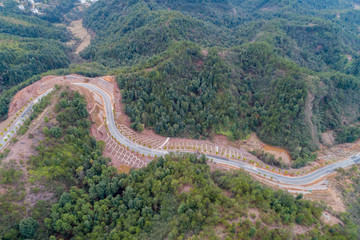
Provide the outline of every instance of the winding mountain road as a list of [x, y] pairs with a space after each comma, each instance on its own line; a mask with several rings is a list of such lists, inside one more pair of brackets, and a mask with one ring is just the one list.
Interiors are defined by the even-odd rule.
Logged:
[[[331, 173], [338, 168], [344, 168], [360, 162], [360, 153], [346, 160], [329, 165], [307, 175], [295, 177], [284, 176], [261, 168], [256, 167], [246, 163], [210, 155], [205, 155], [213, 162], [235, 167], [243, 169], [247, 171], [258, 175], [279, 183], [291, 185], [307, 185]], [[106, 123], [110, 133], [117, 141], [134, 151], [147, 156], [158, 157], [169, 153], [169, 151], [157, 150], [144, 147], [135, 143], [128, 139], [119, 132], [115, 124], [113, 112], [113, 106], [111, 102], [111, 98], [109, 94], [97, 86], [87, 83], [73, 83], [72, 84], [86, 88], [95, 92], [101, 96], [105, 104], [106, 118]]]
[[[214, 162], [238, 168], [241, 168], [249, 172], [270, 180], [275, 183], [280, 183], [282, 184], [300, 186], [309, 184], [331, 173], [338, 168], [344, 168], [360, 162], [360, 153], [343, 161], [328, 165], [316, 171], [306, 175], [294, 177], [286, 176], [260, 168], [251, 165], [245, 162], [236, 161], [211, 155], [207, 155], [205, 156]], [[171, 152], [171, 151], [152, 149], [136, 144], [121, 134], [116, 126], [113, 113], [113, 106], [111, 101], [111, 97], [107, 92], [92, 84], [86, 83], [73, 83], [71, 84], [83, 87], [100, 95], [104, 101], [106, 116], [106, 121], [107, 127], [110, 133], [117, 141], [138, 153], [153, 157], [157, 157], [165, 155]], [[42, 94], [26, 107], [20, 117], [0, 139], [0, 151], [4, 148], [7, 142], [15, 135], [17, 130], [23, 123], [30, 114], [34, 105], [51, 92], [54, 90], [50, 89]]]

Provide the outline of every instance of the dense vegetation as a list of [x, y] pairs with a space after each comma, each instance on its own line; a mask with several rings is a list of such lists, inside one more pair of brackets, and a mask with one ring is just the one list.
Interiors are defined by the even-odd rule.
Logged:
[[[56, 117], [57, 124], [55, 125], [48, 119], [44, 125], [45, 139], [36, 147], [37, 155], [32, 157], [28, 163], [30, 167], [29, 171], [30, 175], [28, 181], [36, 186], [43, 186], [44, 191], [53, 193], [55, 197], [61, 195], [64, 190], [78, 184], [80, 180], [76, 174], [79, 166], [82, 166], [84, 159], [89, 159], [96, 155], [101, 155], [101, 150], [103, 146], [101, 142], [97, 143], [89, 134], [90, 123], [88, 119], [88, 115], [84, 98], [77, 93], [71, 92], [62, 92], [59, 98], [59, 102], [55, 107], [56, 116], [49, 115], [50, 120]], [[24, 174], [15, 163], [10, 163], [2, 166], [2, 168], [7, 169], [4, 174], [10, 175], [11, 182], [4, 182], [7, 184], [1, 186], [8, 190], [0, 196], [0, 211], [1, 213], [0, 236], [5, 239], [30, 238], [34, 237], [23, 233], [22, 229], [29, 229], [21, 226], [21, 222], [29, 224], [31, 220], [19, 221], [26, 215], [26, 208], [22, 203], [25, 195], [24, 184], [19, 177]], [[51, 206], [50, 202], [41, 200], [29, 211], [32, 218], [37, 222], [34, 226], [39, 227], [39, 231], [35, 231], [38, 239], [44, 239], [44, 234], [46, 234], [46, 230], [43, 222], [43, 218], [48, 215], [47, 209]], [[49, 101], [45, 99], [38, 107], [39, 110]], [[46, 128], [51, 129], [46, 134]], [[32, 188], [38, 191], [38, 187]]]
[[283, 162], [281, 157], [278, 158], [278, 159], [272, 154], [265, 152], [264, 151], [264, 150], [257, 149], [253, 151], [250, 152], [253, 154], [259, 159], [266, 164], [274, 166], [281, 168], [288, 168], [288, 165]]
[[[66, 74], [74, 72], [90, 76], [115, 74], [121, 90], [126, 112], [131, 118], [133, 128], [142, 132], [143, 127], [152, 128], [160, 135], [199, 138], [210, 138], [215, 134], [225, 134], [230, 140], [244, 139], [253, 131], [265, 142], [285, 147], [295, 160], [291, 167], [300, 167], [315, 159], [322, 131], [335, 130], [337, 143], [352, 142], [360, 137], [359, 128], [347, 126], [359, 119], [360, 82], [359, 27], [360, 11], [354, 10], [352, 1], [344, 0], [314, 1], [310, 0], [246, 1], [217, 1], [100, 0], [86, 11], [84, 25], [96, 34], [91, 45], [79, 55], [91, 63], [69, 66], [68, 48], [63, 44], [72, 38], [66, 30], [52, 23], [69, 22], [76, 0], [44, 0], [43, 15], [36, 16], [27, 11], [20, 11], [15, 1], [6, 0], [0, 10], [0, 118], [5, 118], [11, 97], [22, 88], [40, 79], [41, 74]], [[59, 100], [54, 109], [56, 114], [47, 116], [41, 134], [44, 139], [36, 147], [37, 154], [27, 163], [32, 193], [45, 192], [53, 196], [49, 201], [40, 200], [31, 208], [23, 202], [28, 191], [24, 188], [24, 162], [7, 161], [0, 166], [0, 239], [95, 239], [185, 239], [216, 239], [217, 235], [229, 239], [355, 239], [359, 237], [357, 197], [358, 188], [343, 191], [351, 213], [338, 216], [346, 225], [326, 226], [320, 219], [323, 206], [302, 199], [302, 194], [295, 198], [287, 193], [262, 186], [241, 171], [228, 173], [217, 171], [211, 172], [205, 158], [188, 154], [167, 156], [154, 160], [146, 168], [119, 174], [102, 155], [104, 143], [96, 141], [89, 133], [90, 124], [84, 98], [77, 93], [66, 91], [59, 95]], [[260, 151], [252, 152], [266, 163], [280, 167], [288, 167], [279, 160]], [[296, 235], [292, 230], [294, 225], [311, 228], [303, 235]], [[38, 107], [32, 118], [36, 117], [50, 102], [46, 99]], [[30, 125], [29, 119], [19, 133], [25, 133]], [[7, 153], [0, 154], [0, 163]], [[357, 184], [357, 175], [350, 178]]]
[[[124, 1], [115, 0], [107, 2], [99, 1], [88, 10], [84, 20], [85, 25], [98, 34], [94, 42], [84, 53], [85, 57], [96, 59], [105, 59], [110, 56], [121, 64], [127, 63], [165, 50], [171, 41], [188, 40], [198, 43], [203, 46], [235, 46], [246, 42], [263, 41], [270, 43], [275, 51], [279, 54], [287, 57], [302, 65], [313, 69], [322, 70], [327, 68], [343, 70], [345, 59], [344, 54], [355, 54], [360, 46], [359, 38], [356, 34], [360, 31], [355, 26], [355, 21], [359, 18], [360, 13], [352, 8], [354, 2], [348, 1], [335, 1], [315, 4], [314, 1], [279, 1], [272, 3], [261, 1], [185, 1], [160, 1], [152, 0]], [[337, 18], [335, 9], [339, 9], [344, 18]]]
[[191, 136], [195, 138], [202, 136], [208, 137], [215, 133], [225, 134], [231, 139], [236, 140], [244, 137], [252, 131], [257, 131], [259, 136], [267, 142], [287, 147], [301, 167], [307, 161], [314, 160], [315, 156], [311, 152], [317, 149], [312, 140], [309, 127], [304, 120], [305, 116], [304, 107], [307, 96], [306, 75], [294, 64], [273, 54], [266, 43], [256, 43], [245, 45], [241, 48], [232, 48], [225, 59], [219, 57], [217, 49], [212, 49], [207, 53], [202, 52], [198, 45], [187, 42], [179, 42], [162, 55], [164, 61], [158, 62], [157, 58], [152, 59], [147, 66], [151, 71], [143, 71], [118, 77], [119, 86], [122, 90], [123, 101], [127, 104], [126, 112], [134, 123], [134, 128], [140, 124], [153, 128], [159, 134], [171, 136]]
[[[129, 175], [123, 174], [118, 174], [114, 168], [106, 166], [95, 160], [85, 168], [84, 189], [72, 188], [69, 192], [62, 195], [57, 203], [52, 206], [51, 217], [44, 220], [47, 225], [55, 232], [66, 238], [76, 237], [90, 239], [94, 238], [119, 239], [171, 239], [184, 238], [192, 236], [196, 239], [201, 239], [212, 237], [216, 234], [216, 229], [220, 224], [224, 226], [218, 229], [226, 236], [235, 239], [294, 239], [306, 237], [293, 235], [287, 226], [292, 223], [309, 226], [316, 222], [320, 228], [307, 233], [308, 237], [347, 239], [354, 238], [350, 229], [346, 230], [336, 226], [330, 228], [320, 224], [318, 219], [321, 215], [321, 208], [313, 206], [307, 201], [301, 199], [301, 195], [295, 199], [290, 195], [281, 191], [276, 192], [253, 181], [245, 174], [241, 172], [233, 173], [224, 173], [220, 171], [210, 172], [204, 157], [199, 159], [194, 155], [174, 156], [170, 155], [152, 162], [146, 169], [132, 171]], [[250, 221], [251, 217], [248, 213], [248, 208], [259, 209], [260, 216], [256, 224]], [[267, 227], [274, 224], [280, 226], [271, 230]], [[245, 220], [238, 220], [245, 215]], [[349, 224], [352, 228], [357, 229], [354, 225]]]
[[[91, 61], [104, 73], [115, 73], [123, 93], [123, 98], [134, 129], [142, 130], [144, 125], [163, 135], [199, 138], [212, 136], [219, 133], [227, 135], [230, 140], [244, 139], [254, 130], [263, 141], [286, 148], [296, 161], [293, 166], [300, 167], [317, 157], [312, 153], [318, 149], [321, 131], [337, 129], [358, 119], [360, 110], [356, 106], [360, 98], [359, 87], [360, 58], [357, 52], [360, 47], [359, 31], [355, 21], [360, 18], [360, 11], [353, 9], [353, 3], [346, 0], [321, 3], [310, 1], [278, 1], [274, 3], [260, 1], [164, 1], [148, 0], [124, 1], [115, 0], [111, 1], [99, 1], [89, 8], [84, 16], [84, 25], [96, 34], [90, 46], [81, 53], [82, 57]], [[4, 23], [3, 32], [10, 30], [20, 38], [29, 37], [33, 40], [38, 33], [48, 39], [54, 38], [57, 47], [49, 46], [52, 51], [45, 51], [48, 44], [41, 44], [40, 52], [47, 52], [41, 58], [44, 62], [34, 62], [34, 66], [11, 65], [10, 61], [6, 67], [16, 71], [4, 76], [9, 85], [18, 83], [31, 76], [53, 68], [65, 67], [68, 63], [64, 54], [64, 49], [59, 42], [68, 39], [68, 34], [58, 34], [63, 30], [33, 16], [20, 15], [16, 5], [8, 1], [2, 11], [5, 17], [0, 18]], [[75, 1], [64, 4], [59, 2], [40, 18], [53, 22], [63, 21], [59, 13], [68, 14]], [[1, 97], [0, 116], [5, 116], [9, 100], [19, 87]], [[10, 57], [11, 49], [3, 56], [12, 61], [20, 61]], [[38, 27], [37, 31], [29, 31], [30, 27]], [[20, 43], [15, 48], [22, 52]], [[86, 73], [93, 68], [84, 67]], [[27, 57], [21, 57], [25, 61], [29, 61]], [[342, 121], [344, 114], [347, 121]], [[30, 51], [27, 56], [32, 56]]]
[[278, 1], [274, 3], [259, 1], [155, 1], [114, 1], [100, 1], [90, 7], [84, 19], [85, 26], [96, 32], [97, 36], [89, 47], [81, 53], [83, 57], [112, 67], [131, 66], [117, 71], [119, 85], [123, 92], [123, 98], [134, 129], [142, 130], [142, 124], [160, 134], [169, 136], [210, 137], [216, 133], [226, 134], [232, 140], [244, 138], [252, 131], [256, 132], [263, 141], [286, 148], [295, 160], [293, 167], [301, 167], [317, 158], [313, 151], [318, 150], [320, 132], [336, 129], [345, 124], [341, 119], [345, 116], [347, 124], [358, 120], [359, 114], [359, 56], [360, 40], [355, 22], [360, 16], [360, 12], [354, 9], [351, 1], [334, 1], [323, 3], [311, 1]]
[[68, 67], [70, 62], [67, 53], [68, 49], [63, 43], [71, 39], [71, 35], [62, 27], [56, 27], [48, 22], [26, 13], [21, 12], [17, 7], [18, 3], [10, 0], [4, 2], [4, 7], [0, 7], [0, 93], [1, 97], [0, 112], [0, 118], [3, 118], [7, 112], [10, 98], [14, 95], [4, 92], [14, 86], [16, 91], [21, 88], [22, 82], [38, 74], [54, 69]]
[[44, 39], [34, 40], [36, 39], [19, 39], [18, 43], [15, 38], [9, 38], [2, 39], [0, 46], [1, 56], [0, 55], [1, 61], [0, 65], [1, 73], [0, 80], [1, 78], [1, 92], [5, 89], [20, 83], [34, 75], [53, 69], [67, 67], [69, 63], [69, 61], [65, 53], [65, 47], [59, 43]]
[[78, 0], [55, 0], [57, 1], [51, 0], [41, 0], [42, 2], [47, 3], [51, 7], [43, 8], [41, 18], [50, 22], [55, 23], [60, 23], [66, 20], [65, 18], [66, 14], [72, 10], [75, 6], [76, 1]]
[[[178, 42], [170, 51], [165, 53], [165, 60], [157, 65], [155, 70], [143, 72], [125, 76], [119, 76], [118, 80], [120, 88], [123, 89], [122, 95], [123, 101], [127, 103], [126, 112], [136, 125], [143, 123], [147, 127], [154, 127], [156, 133], [171, 136], [191, 136], [197, 138], [201, 135], [209, 136], [211, 132], [220, 131], [230, 125], [231, 132], [229, 136], [232, 139], [244, 138], [249, 131], [249, 127], [246, 121], [235, 121], [241, 118], [245, 118], [249, 100], [245, 96], [242, 102], [238, 101], [234, 95], [230, 86], [229, 69], [215, 51], [208, 52], [207, 57], [203, 56], [198, 45], [188, 42]], [[240, 92], [245, 86], [237, 85], [233, 87]]]
[[[108, 165], [109, 159], [102, 157], [103, 143], [95, 141], [89, 134], [89, 123], [85, 99], [76, 92], [65, 91], [60, 94], [58, 102], [54, 108], [56, 115], [45, 121], [43, 131], [45, 138], [36, 148], [37, 154], [30, 159], [29, 182], [45, 185], [47, 191], [54, 192], [55, 204], [40, 200], [27, 215], [21, 205], [11, 205], [9, 192], [0, 196], [1, 201], [0, 209], [1, 213], [0, 236], [5, 239], [32, 239], [82, 238], [91, 239], [95, 238], [118, 239], [173, 239], [191, 237], [198, 239], [213, 237], [219, 233], [233, 239], [303, 239], [311, 237], [321, 239], [355, 239], [356, 226], [344, 217], [349, 223], [344, 227], [337, 225], [330, 227], [323, 224], [320, 219], [322, 210], [321, 206], [302, 199], [302, 194], [296, 198], [282, 191], [275, 191], [256, 182], [243, 172], [224, 173], [218, 170], [211, 172], [204, 156], [200, 157], [191, 154], [171, 155], [153, 161], [144, 169], [133, 170], [128, 174], [119, 174], [116, 169]], [[0, 181], [8, 185], [17, 185], [24, 174], [12, 165], [1, 166]], [[296, 235], [290, 230], [293, 224], [304, 226], [317, 226], [304, 235]]]
[[350, 143], [354, 142], [360, 138], [360, 130], [359, 126], [347, 126], [349, 127], [344, 127], [340, 129], [336, 132], [336, 142], [339, 143]]
[[82, 52], [82, 56], [87, 59], [96, 60], [112, 66], [135, 64], [156, 54], [163, 52], [168, 49], [173, 41], [187, 40], [205, 45], [227, 45], [234, 39], [229, 35], [228, 30], [220, 28], [211, 24], [197, 20], [173, 11], [151, 11], [148, 5], [145, 1], [136, 1], [132, 3], [127, 1], [118, 1], [112, 2], [98, 1], [87, 13], [84, 19], [84, 25], [94, 31], [98, 34], [91, 45]]

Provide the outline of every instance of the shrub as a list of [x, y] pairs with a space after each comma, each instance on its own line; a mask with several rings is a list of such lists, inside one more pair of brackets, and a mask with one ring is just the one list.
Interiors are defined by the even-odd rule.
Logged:
[[38, 227], [38, 222], [33, 219], [34, 218], [29, 217], [27, 218], [22, 219], [19, 225], [19, 229], [21, 234], [24, 238], [33, 238], [34, 235]]

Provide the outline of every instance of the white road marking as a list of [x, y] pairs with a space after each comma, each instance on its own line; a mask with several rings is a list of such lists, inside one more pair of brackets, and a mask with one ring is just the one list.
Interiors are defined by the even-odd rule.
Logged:
[[170, 140], [170, 138], [169, 136], [159, 148], [163, 148], [166, 143]]

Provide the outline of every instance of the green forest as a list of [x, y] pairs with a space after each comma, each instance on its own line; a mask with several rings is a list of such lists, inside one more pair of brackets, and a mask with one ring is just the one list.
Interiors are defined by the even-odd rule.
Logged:
[[10, 0], [6, 0], [3, 7], [0, 6], [0, 119], [6, 117], [10, 101], [14, 94], [24, 86], [24, 81], [33, 82], [32, 78], [38, 80], [35, 76], [49, 71], [54, 69], [67, 68], [70, 63], [69, 54], [70, 49], [64, 44], [73, 37], [64, 27], [58, 27], [45, 20], [27, 13], [21, 12], [18, 8], [18, 4]]
[[[204, 0], [200, 1], [178, 0], [100, 0], [81, 10], [77, 0], [43, 0], [35, 2], [42, 4], [40, 16], [19, 8], [20, 3], [30, 6], [28, 1], [0, 0], [0, 120], [6, 119], [11, 99], [18, 91], [48, 75], [63, 75], [75, 73], [90, 77], [114, 75], [120, 89], [125, 112], [131, 120], [131, 127], [139, 132], [149, 129], [162, 136], [212, 140], [215, 135], [225, 135], [230, 141], [245, 140], [254, 132], [265, 143], [286, 148], [294, 161], [285, 164], [281, 159], [257, 149], [251, 153], [267, 164], [281, 168], [300, 168], [317, 159], [316, 153], [324, 142], [321, 136], [326, 131], [333, 131], [336, 144], [356, 142], [360, 137], [359, 121], [360, 117], [360, 11], [351, 0]], [[3, 161], [9, 153], [9, 148], [0, 154], [0, 183], [4, 190], [0, 195], [0, 239], [239, 239], [358, 239], [360, 235], [359, 222], [359, 179], [357, 166], [350, 171], [338, 169], [337, 180], [347, 179], [347, 185], [335, 185], [342, 194], [348, 213], [335, 213], [324, 204], [306, 200], [303, 195], [294, 196], [286, 192], [269, 188], [254, 180], [246, 172], [217, 170], [204, 156], [191, 154], [173, 154], [155, 159], [145, 168], [132, 170], [127, 174], [118, 172], [111, 164], [111, 159], [102, 156], [106, 144], [90, 135], [91, 122], [86, 107], [85, 97], [76, 92], [57, 88], [53, 94], [38, 104], [30, 117], [19, 130], [18, 137], [34, 139], [34, 134], [27, 134], [35, 119], [43, 118], [39, 127], [39, 143], [33, 146], [34, 154], [27, 162]], [[67, 45], [74, 37], [66, 28], [71, 21], [81, 18], [92, 38], [90, 45], [74, 58], [74, 49]], [[326, 225], [322, 219], [322, 213], [326, 210], [335, 215], [344, 224]], [[26, 202], [28, 191], [32, 194], [43, 194], [50, 197], [38, 201], [33, 205]], [[305, 229], [304, 233], [298, 234], [293, 229]], [[51, 113], [43, 117], [41, 113], [50, 109]]]
[[301, 167], [315, 158], [321, 142], [321, 133], [328, 130], [340, 130], [358, 120], [360, 112], [357, 106], [360, 99], [359, 89], [360, 45], [359, 28], [355, 25], [360, 16], [360, 11], [354, 9], [352, 2], [346, 0], [321, 2], [292, 0], [271, 2], [267, 1], [186, 1], [126, 0], [98, 1], [84, 12], [83, 25], [96, 35], [89, 46], [80, 54], [88, 63], [70, 65], [69, 50], [63, 43], [72, 37], [64, 28], [51, 24], [69, 20], [58, 15], [68, 16], [75, 2], [60, 3], [48, 9], [45, 15], [36, 16], [26, 13], [21, 13], [13, 1], [9, 0], [0, 9], [0, 34], [4, 35], [1, 45], [1, 74], [2, 88], [0, 116], [5, 118], [11, 97], [20, 89], [40, 78], [38, 74], [47, 74], [47, 70], [62, 69], [55, 73], [64, 74], [74, 72], [90, 76], [105, 74], [115, 75], [122, 91], [122, 98], [134, 129], [141, 131], [143, 125], [164, 136], [198, 138], [211, 138], [216, 134], [224, 134], [231, 140], [245, 139], [254, 131], [264, 142], [286, 148], [294, 160], [293, 167]]
[[[81, 53], [84, 58], [115, 68], [114, 72], [122, 92], [122, 98], [134, 129], [142, 131], [142, 124], [161, 135], [197, 138], [210, 138], [216, 134], [225, 134], [231, 140], [246, 139], [250, 132], [256, 132], [261, 139], [267, 143], [287, 148], [294, 160], [293, 167], [303, 167], [307, 162], [316, 160], [315, 151], [319, 149], [320, 135], [323, 131], [341, 129], [345, 122], [340, 120], [346, 117], [346, 124], [352, 124], [359, 119], [359, 54], [360, 45], [359, 30], [354, 24], [360, 13], [347, 1], [332, 1], [325, 4], [312, 1], [277, 1], [272, 3], [260, 1], [204, 1], [200, 3], [187, 1], [100, 1], [90, 7], [84, 19], [84, 25], [98, 34], [91, 45]], [[341, 9], [340, 20], [335, 9]]]
[[35, 75], [54, 69], [67, 67], [70, 63], [66, 51], [67, 49], [63, 43], [71, 39], [71, 35], [64, 28], [56, 27], [48, 22], [40, 19], [34, 16], [29, 16], [19, 13], [17, 6], [11, 1], [5, 1], [3, 9], [0, 6], [0, 36], [1, 40], [0, 45], [0, 79], [1, 85], [0, 92], [18, 84]]
[[[211, 170], [205, 157], [192, 154], [170, 155], [156, 159], [143, 169], [131, 170], [130, 174], [118, 173], [116, 169], [108, 164], [110, 160], [102, 156], [104, 145], [102, 141], [97, 142], [89, 133], [90, 123], [84, 97], [76, 92], [57, 90], [55, 100], [45, 100], [53, 102], [52, 107], [55, 114], [48, 114], [49, 118], [41, 126], [44, 138], [35, 149], [37, 153], [29, 159], [29, 181], [43, 185], [45, 190], [53, 193], [54, 203], [40, 200], [26, 215], [24, 207], [10, 201], [21, 201], [23, 194], [17, 195], [16, 189], [21, 192], [20, 175], [24, 174], [11, 164], [3, 165], [0, 170], [0, 182], [10, 187], [7, 194], [0, 194], [0, 238], [5, 239], [164, 239], [219, 239], [215, 236], [220, 233], [228, 239], [356, 239], [358, 227], [345, 215], [339, 216], [347, 225], [325, 225], [320, 219], [324, 206], [303, 199], [302, 194], [295, 197], [281, 190], [275, 191], [260, 184], [242, 171], [225, 172], [218, 170]], [[312, 227], [306, 234], [295, 235], [290, 229], [294, 226]], [[12, 193], [11, 186], [16, 187]]]

